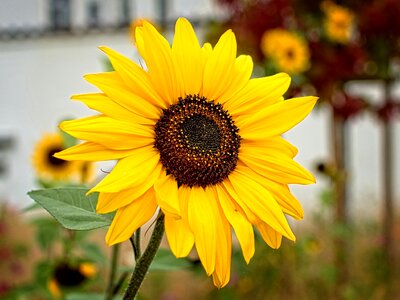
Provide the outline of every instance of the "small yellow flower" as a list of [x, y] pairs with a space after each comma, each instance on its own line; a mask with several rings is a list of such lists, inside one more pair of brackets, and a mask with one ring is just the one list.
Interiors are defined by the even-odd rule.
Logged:
[[88, 75], [84, 77], [103, 92], [72, 96], [101, 113], [94, 116], [62, 123], [60, 127], [73, 136], [87, 141], [56, 154], [59, 159], [92, 161], [119, 159], [114, 169], [89, 192], [99, 192], [97, 213], [106, 213], [118, 210], [106, 236], [106, 242], [110, 245], [128, 240], [138, 228], [150, 220], [159, 208], [165, 215], [165, 231], [172, 252], [178, 257], [186, 257], [195, 246], [206, 273], [212, 276], [216, 287], [223, 287], [229, 282], [230, 272], [233, 228], [240, 243], [245, 260], [249, 262], [255, 251], [253, 226], [258, 229], [266, 243], [274, 248], [279, 248], [283, 236], [291, 240], [296, 240], [285, 214], [301, 219], [304, 213], [299, 202], [290, 192], [288, 183], [310, 184], [315, 182], [314, 176], [293, 160], [298, 150], [280, 136], [306, 117], [317, 102], [317, 97], [305, 97], [283, 100], [283, 95], [290, 85], [290, 77], [283, 73], [268, 77], [251, 79], [253, 64], [251, 57], [244, 55], [237, 57], [235, 34], [230, 30], [224, 33], [214, 47], [207, 43], [201, 47], [191, 24], [181, 17], [176, 23], [174, 39], [172, 45], [148, 22], [136, 28], [136, 45], [146, 64], [146, 70], [127, 58], [107, 47], [100, 47], [108, 56], [115, 71]]
[[261, 44], [261, 48], [266, 58], [271, 59], [278, 70], [292, 74], [298, 74], [303, 72], [308, 69], [309, 65], [310, 55], [308, 45], [304, 39], [295, 33], [282, 29], [273, 29], [265, 32], [262, 38]]
[[324, 30], [327, 37], [331, 40], [339, 43], [346, 44], [351, 40], [353, 31], [354, 23], [354, 14], [348, 9], [344, 7], [340, 6], [328, 1], [329, 2], [324, 2], [322, 8], [325, 14], [324, 26]]

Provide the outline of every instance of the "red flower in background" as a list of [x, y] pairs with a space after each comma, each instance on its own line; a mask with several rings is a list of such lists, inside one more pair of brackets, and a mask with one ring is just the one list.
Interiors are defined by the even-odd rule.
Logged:
[[267, 0], [253, 1], [218, 0], [218, 2], [230, 8], [231, 16], [225, 25], [230, 28], [235, 32], [238, 42], [246, 52], [252, 55], [253, 59], [261, 61], [263, 59], [263, 55], [259, 46], [263, 35], [265, 31], [270, 29], [284, 27], [288, 22], [294, 18], [294, 13], [291, 1], [289, 0], [279, 0], [271, 1]]
[[340, 45], [332, 45], [324, 43], [319, 40], [310, 43], [309, 45], [311, 50], [311, 60], [312, 66], [309, 71], [308, 74], [310, 82], [314, 85], [318, 92], [323, 97], [331, 97], [333, 90], [337, 88], [337, 85], [344, 81], [353, 79], [362, 76], [363, 71], [363, 67], [366, 61], [367, 55], [362, 47], [358, 44]]
[[400, 117], [400, 103], [396, 102], [391, 99], [380, 106], [374, 107], [374, 111], [375, 111], [377, 116], [380, 120], [384, 122], [388, 122], [394, 118], [396, 117]]

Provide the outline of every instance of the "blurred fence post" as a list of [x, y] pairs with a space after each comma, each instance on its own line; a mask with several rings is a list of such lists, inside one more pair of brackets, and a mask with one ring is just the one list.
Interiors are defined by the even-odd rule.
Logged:
[[332, 127], [333, 147], [335, 166], [338, 173], [337, 179], [333, 181], [334, 189], [334, 210], [334, 226], [339, 230], [336, 230], [334, 238], [335, 256], [335, 265], [337, 274], [335, 295], [337, 299], [341, 298], [340, 290], [348, 280], [348, 257], [349, 253], [348, 248], [348, 237], [344, 234], [343, 230], [347, 230], [349, 224], [348, 221], [347, 177], [346, 173], [347, 165], [346, 159], [348, 139], [347, 138], [347, 124], [346, 119], [339, 115], [336, 115], [334, 110], [332, 108]]
[[158, 5], [159, 21], [160, 29], [161, 27], [162, 31], [166, 30], [168, 23], [168, 18], [167, 14], [168, 6], [169, 5], [168, 0], [157, 0]]
[[[390, 116], [383, 119], [382, 153], [383, 155], [383, 208], [382, 213], [383, 221], [383, 252], [387, 270], [388, 282], [388, 295], [390, 298], [393, 271], [394, 261], [395, 258], [393, 246], [394, 208], [393, 203], [393, 160], [392, 162], [393, 154], [393, 130]], [[391, 80], [387, 78], [384, 82], [384, 99], [386, 105], [391, 101]]]

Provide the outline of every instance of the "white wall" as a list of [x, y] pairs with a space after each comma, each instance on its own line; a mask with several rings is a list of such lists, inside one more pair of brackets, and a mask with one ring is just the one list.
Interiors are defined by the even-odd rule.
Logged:
[[13, 28], [30, 28], [28, 27], [36, 28], [41, 27], [42, 23], [41, 12], [42, 12], [42, 8], [41, 4], [42, 0], [0, 0], [0, 29]]

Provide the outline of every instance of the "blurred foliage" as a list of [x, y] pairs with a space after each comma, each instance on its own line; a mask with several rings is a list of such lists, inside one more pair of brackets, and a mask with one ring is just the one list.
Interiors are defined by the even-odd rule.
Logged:
[[[196, 269], [168, 275], [155, 272], [151, 273], [142, 290], [142, 295], [147, 299], [269, 299], [337, 299], [337, 294], [342, 299], [384, 299], [388, 284], [388, 274], [382, 249], [381, 229], [378, 223], [367, 218], [360, 218], [349, 226], [335, 223], [327, 212], [331, 210], [332, 201], [328, 199], [331, 193], [325, 190], [321, 194], [321, 210], [308, 217], [308, 222], [295, 229], [298, 239], [295, 243], [285, 240], [278, 251], [267, 247], [260, 236], [256, 235], [256, 252], [249, 265], [245, 263], [239, 248], [234, 248], [232, 266], [232, 279], [227, 287], [220, 290], [213, 289], [211, 280], [205, 281], [204, 272], [195, 259], [191, 261]], [[334, 244], [338, 236], [347, 239], [351, 247], [351, 256], [348, 260], [350, 273], [348, 282], [337, 291], [338, 272], [334, 260]], [[395, 272], [394, 276], [399, 276], [399, 252], [395, 263], [391, 267]], [[395, 296], [400, 292], [400, 286], [396, 286]], [[400, 239], [397, 237], [397, 247]]]

